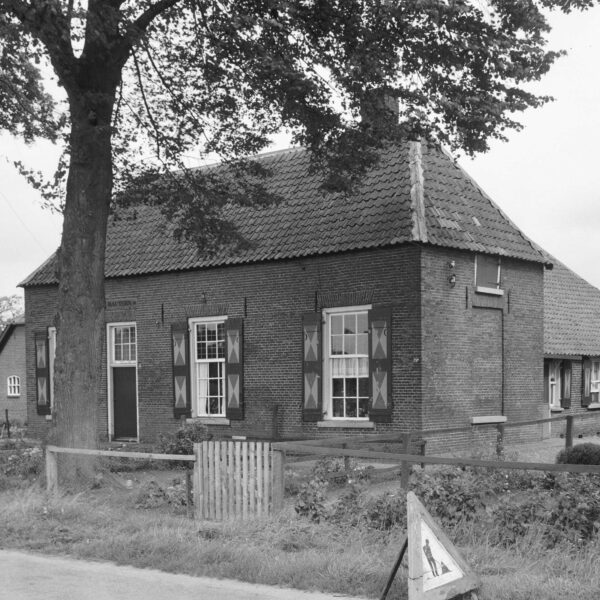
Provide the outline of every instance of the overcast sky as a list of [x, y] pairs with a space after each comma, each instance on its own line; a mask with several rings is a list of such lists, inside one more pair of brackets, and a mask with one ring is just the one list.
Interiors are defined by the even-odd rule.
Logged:
[[[600, 235], [597, 230], [600, 224], [600, 46], [600, 6], [582, 14], [552, 15], [551, 46], [556, 49], [563, 48], [569, 52], [533, 90], [539, 93], [555, 96], [556, 100], [542, 108], [529, 111], [520, 117], [525, 130], [510, 133], [508, 143], [493, 143], [491, 151], [472, 160], [463, 158], [460, 163], [503, 210], [527, 235], [591, 283], [600, 288]], [[10, 161], [18, 159], [51, 173], [57, 158], [57, 151], [47, 142], [28, 148], [6, 137], [0, 137], [0, 296], [20, 292], [16, 285], [45, 260], [60, 243], [61, 217], [41, 208], [40, 199], [12, 168]]]

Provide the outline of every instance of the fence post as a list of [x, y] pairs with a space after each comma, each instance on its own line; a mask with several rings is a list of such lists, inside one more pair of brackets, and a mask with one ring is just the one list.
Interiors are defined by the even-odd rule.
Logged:
[[496, 427], [497, 431], [496, 453], [499, 458], [502, 458], [504, 454], [504, 423], [498, 423]]
[[204, 515], [203, 506], [204, 508], [204, 495], [202, 471], [203, 470], [202, 451], [202, 443], [193, 443], [193, 449], [195, 460], [193, 467], [193, 472], [194, 516], [195, 520], [202, 520]]
[[46, 483], [47, 491], [53, 494], [57, 493], [58, 489], [58, 480], [57, 457], [55, 453], [48, 448], [46, 448]]
[[566, 425], [565, 446], [567, 449], [573, 447], [573, 428], [574, 416], [569, 414], [566, 418]]
[[279, 511], [283, 508], [284, 492], [284, 479], [285, 457], [284, 451], [272, 450], [272, 512], [275, 513]]
[[[406, 461], [401, 461], [401, 486], [403, 490], [408, 491], [409, 480], [410, 470], [410, 463]], [[409, 431], [408, 433], [404, 434], [402, 452], [408, 455], [410, 446], [411, 434]]]

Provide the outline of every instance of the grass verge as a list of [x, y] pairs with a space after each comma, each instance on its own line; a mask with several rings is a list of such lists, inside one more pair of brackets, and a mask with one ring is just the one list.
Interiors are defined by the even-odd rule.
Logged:
[[[50, 498], [35, 484], [27, 488], [0, 493], [0, 547], [71, 556], [84, 559], [108, 560], [121, 564], [160, 569], [169, 572], [218, 577], [311, 590], [376, 598], [380, 595], [403, 538], [404, 531], [399, 528], [383, 531], [337, 525], [329, 522], [313, 523], [296, 515], [290, 508], [274, 518], [218, 525], [205, 523], [198, 525], [171, 508], [137, 509], [135, 494], [109, 488]], [[565, 545], [548, 550], [535, 530], [506, 549], [489, 539], [498, 539], [498, 532], [487, 531], [472, 522], [458, 525], [446, 533], [458, 541], [466, 559], [483, 581], [480, 597], [484, 600], [555, 600], [572, 597], [582, 600], [597, 600], [600, 585], [600, 546], [595, 541], [581, 548]], [[390, 600], [406, 598], [406, 570], [403, 565], [389, 596]]]

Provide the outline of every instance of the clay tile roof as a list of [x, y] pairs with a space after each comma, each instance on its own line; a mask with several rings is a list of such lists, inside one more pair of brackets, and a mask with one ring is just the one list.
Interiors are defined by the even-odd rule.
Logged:
[[554, 269], [544, 271], [544, 353], [548, 355], [577, 355], [600, 356], [600, 290], [587, 282], [556, 259], [552, 259]]
[[[274, 173], [268, 184], [274, 193], [284, 198], [283, 202], [267, 207], [231, 207], [228, 214], [251, 245], [243, 251], [208, 256], [200, 255], [192, 242], [174, 240], [171, 227], [157, 208], [138, 207], [136, 219], [124, 218], [110, 221], [107, 237], [106, 277], [116, 277], [283, 259], [393, 245], [414, 241], [426, 241], [436, 245], [514, 257], [537, 262], [546, 261], [539, 251], [454, 162], [451, 157], [437, 147], [422, 145], [422, 200], [424, 207], [426, 236], [419, 239], [414, 232], [414, 187], [411, 183], [410, 144], [390, 147], [382, 153], [380, 163], [367, 174], [353, 195], [325, 194], [319, 190], [320, 176], [309, 172], [309, 155], [303, 148], [281, 151], [256, 157]], [[20, 285], [26, 286], [56, 284], [55, 259], [51, 258]]]

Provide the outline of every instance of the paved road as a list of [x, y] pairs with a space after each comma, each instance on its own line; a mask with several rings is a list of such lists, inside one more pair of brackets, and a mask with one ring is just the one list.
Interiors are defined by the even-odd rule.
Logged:
[[20, 552], [0, 550], [0, 598], [14, 600], [237, 600], [357, 600], [361, 599], [318, 593], [313, 593], [234, 581], [172, 574], [154, 570], [115, 565], [111, 563], [83, 561], [68, 558], [50, 557]]

